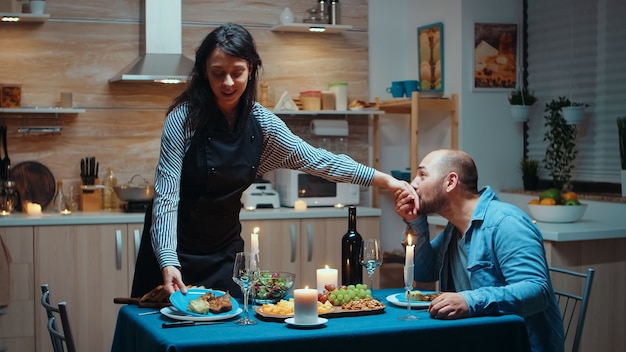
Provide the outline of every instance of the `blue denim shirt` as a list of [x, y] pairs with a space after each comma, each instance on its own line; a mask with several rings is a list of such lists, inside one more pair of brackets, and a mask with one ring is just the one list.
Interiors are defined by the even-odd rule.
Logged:
[[[564, 351], [563, 324], [550, 279], [541, 233], [528, 216], [517, 207], [500, 201], [489, 186], [480, 191], [480, 197], [472, 216], [469, 228], [465, 232], [465, 244], [468, 255], [467, 272], [471, 286], [471, 290], [459, 292], [468, 304], [470, 317], [503, 314], [517, 314], [525, 319], [533, 351]], [[410, 231], [417, 235], [415, 251], [415, 281], [430, 282], [439, 280], [442, 291], [453, 290], [449, 267], [449, 260], [447, 254], [449, 242], [458, 231], [450, 222], [434, 240], [430, 241], [427, 217], [423, 215], [407, 223]]]

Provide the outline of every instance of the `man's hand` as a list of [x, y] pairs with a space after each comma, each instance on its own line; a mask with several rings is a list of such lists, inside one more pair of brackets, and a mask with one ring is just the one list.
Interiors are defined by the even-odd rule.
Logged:
[[430, 316], [437, 319], [456, 319], [469, 317], [469, 309], [465, 300], [461, 294], [450, 292], [444, 292], [432, 301], [428, 309]]
[[186, 294], [187, 290], [186, 286], [183, 282], [181, 273], [179, 269], [173, 266], [167, 266], [161, 269], [162, 272], [164, 289], [170, 294], [174, 293], [176, 291], [180, 289], [183, 294]]

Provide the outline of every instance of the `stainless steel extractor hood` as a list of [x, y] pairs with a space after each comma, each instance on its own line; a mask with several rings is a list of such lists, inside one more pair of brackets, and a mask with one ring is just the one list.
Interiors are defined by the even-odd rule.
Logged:
[[169, 0], [165, 1], [155, 0], [145, 0], [145, 52], [127, 66], [118, 74], [108, 81], [113, 82], [144, 82], [177, 83], [186, 82], [189, 74], [193, 68], [194, 61], [182, 55], [182, 7], [181, 0]]

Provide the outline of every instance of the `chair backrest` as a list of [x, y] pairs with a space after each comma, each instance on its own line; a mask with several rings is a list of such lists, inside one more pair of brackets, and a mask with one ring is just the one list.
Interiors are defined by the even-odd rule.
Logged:
[[[549, 267], [551, 273], [552, 281], [555, 286], [554, 290], [561, 312], [564, 325], [565, 337], [567, 341], [570, 331], [575, 331], [572, 346], [572, 352], [576, 352], [579, 350], [586, 313], [595, 270], [589, 267], [587, 272], [583, 273], [555, 267]], [[578, 289], [562, 289], [559, 287], [578, 287]], [[562, 276], [561, 280], [557, 280], [557, 276]], [[582, 294], [580, 294], [580, 287], [582, 287]]]
[[[76, 348], [74, 342], [68, 316], [66, 302], [60, 302], [57, 307], [52, 306], [48, 284], [43, 284], [41, 287], [42, 296], [41, 297], [41, 305], [45, 308], [48, 321], [47, 326], [48, 331], [49, 331], [54, 352], [64, 352], [64, 342], [68, 352], [76, 352]], [[60, 318], [62, 330], [59, 329], [57, 323], [57, 316]]]

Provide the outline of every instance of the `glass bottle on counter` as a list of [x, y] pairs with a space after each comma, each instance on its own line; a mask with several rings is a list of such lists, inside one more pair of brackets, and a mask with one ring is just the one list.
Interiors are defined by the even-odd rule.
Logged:
[[107, 169], [107, 173], [102, 181], [102, 185], [106, 186], [102, 191], [102, 209], [109, 211], [113, 211], [117, 210], [118, 206], [117, 198], [113, 188], [117, 185], [117, 179], [114, 172], [114, 168], [110, 165]]
[[54, 208], [55, 212], [59, 213], [67, 209], [66, 200], [66, 198], [63, 191], [63, 183], [60, 179], [58, 182], [57, 180], [57, 191], [56, 195], [54, 199]]
[[362, 282], [362, 268], [360, 264], [360, 254], [362, 242], [362, 238], [356, 229], [356, 207], [350, 205], [349, 209], [348, 226], [348, 230], [342, 238], [342, 260], [341, 264], [342, 268], [342, 285], [361, 284]]

